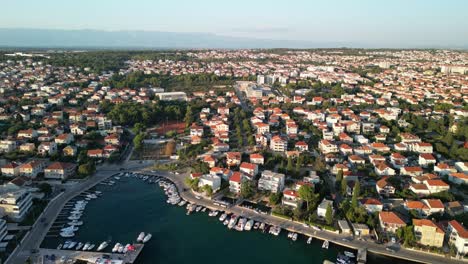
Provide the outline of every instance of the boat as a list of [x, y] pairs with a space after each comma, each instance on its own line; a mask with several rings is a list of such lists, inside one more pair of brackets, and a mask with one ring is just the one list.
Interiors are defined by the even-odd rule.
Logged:
[[227, 217], [229, 215], [227, 213], [223, 213], [219, 218], [219, 221], [223, 222]]
[[297, 241], [298, 235], [297, 233], [293, 233], [292, 238], [291, 237], [292, 241]]
[[106, 241], [105, 241], [101, 243], [97, 249], [97, 251], [101, 251], [107, 247], [108, 246], [108, 242]]
[[259, 229], [263, 231], [265, 228], [265, 223], [262, 222], [259, 227]]
[[310, 236], [307, 241], [307, 244], [311, 244], [313, 238], [311, 237], [313, 236]]
[[118, 251], [118, 248], [122, 245], [120, 243], [116, 243], [113, 248], [112, 251], [114, 253]]
[[348, 251], [344, 251], [344, 255], [348, 256], [350, 258], [355, 258], [356, 257], [354, 253]]
[[227, 220], [224, 220], [223, 225], [225, 225], [225, 226], [229, 224], [229, 220], [225, 219]]
[[72, 231], [73, 232], [78, 231], [79, 228], [75, 226], [71, 225], [73, 226], [69, 226], [61, 229], [62, 232]]
[[152, 234], [148, 233], [143, 239], [142, 242], [144, 243], [148, 242], [152, 237]]
[[235, 224], [236, 225], [238, 217], [236, 215], [232, 215], [228, 224], [228, 228], [230, 229], [234, 228]]
[[131, 244], [126, 244], [124, 248], [122, 253], [124, 253], [124, 254], [128, 252], [130, 245]]
[[74, 220], [69, 222], [66, 224], [73, 226], [79, 226], [83, 225], [83, 221]]
[[246, 218], [241, 218], [238, 222], [236, 226], [236, 230], [239, 231], [243, 231], [246, 224], [247, 220]]
[[79, 242], [77, 246], [76, 245], [76, 250], [80, 250], [83, 246], [84, 244], [80, 242]]
[[91, 251], [95, 246], [95, 244], [91, 244], [88, 248], [88, 251]]
[[117, 252], [119, 253], [123, 253], [124, 247], [123, 245], [120, 245], [118, 248]]
[[269, 233], [274, 235], [277, 236], [280, 234], [281, 230], [282, 229], [278, 226], [271, 226], [270, 231], [269, 229]]
[[198, 212], [202, 209], [202, 205], [201, 207], [200, 205], [196, 207], [196, 212]]
[[68, 249], [69, 247], [69, 245], [71, 241], [70, 240], [66, 240], [68, 241], [65, 241], [63, 245], [63, 249]]
[[60, 233], [60, 236], [64, 238], [68, 238], [76, 236], [75, 235], [73, 231], [64, 231]]
[[142, 242], [145, 236], [145, 233], [143, 232], [141, 232], [137, 238], [137, 242]]
[[256, 230], [259, 229], [260, 223], [259, 222], [255, 222], [254, 227], [252, 227]]
[[73, 249], [77, 244], [77, 242], [71, 241], [68, 248], [71, 249]]
[[250, 219], [251, 220], [248, 220], [244, 228], [246, 231], [250, 231], [252, 228], [254, 224], [254, 220]]
[[329, 241], [327, 240], [325, 240], [322, 246], [323, 249], [328, 249], [329, 245]]
[[81, 214], [74, 214], [70, 216], [69, 215], [68, 220], [79, 220], [81, 218]]
[[88, 250], [88, 249], [90, 246], [91, 245], [90, 242], [86, 242], [83, 247], [82, 250], [84, 251]]
[[63, 245], [64, 244], [59, 244], [57, 247], [58, 250], [62, 249]]
[[180, 201], [178, 205], [180, 206], [184, 206], [187, 202], [185, 200], [181, 200], [183, 201]]

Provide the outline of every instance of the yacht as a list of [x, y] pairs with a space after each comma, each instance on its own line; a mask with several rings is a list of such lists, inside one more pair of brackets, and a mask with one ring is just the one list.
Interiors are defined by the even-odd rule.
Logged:
[[82, 250], [84, 251], [88, 250], [88, 249], [90, 246], [91, 245], [90, 242], [86, 242], [84, 245]]
[[322, 246], [323, 249], [328, 249], [329, 245], [329, 241], [327, 240], [325, 240]]
[[219, 218], [219, 221], [223, 222], [227, 217], [229, 215], [227, 213], [223, 213]]
[[307, 244], [311, 244], [312, 240], [312, 236], [310, 236], [307, 241]]
[[251, 220], [248, 220], [246, 224], [244, 229], [247, 231], [250, 231], [252, 228], [254, 224], [254, 220], [250, 219]]
[[246, 218], [241, 218], [238, 223], [236, 227], [236, 230], [239, 231], [243, 231], [246, 224], [247, 220]]
[[77, 246], [76, 245], [76, 250], [80, 250], [83, 246], [84, 244], [80, 242], [79, 242]]
[[143, 232], [141, 232], [137, 238], [136, 242], [137, 241], [138, 242], [142, 242], [145, 236], [145, 233]]
[[118, 251], [118, 248], [122, 245], [120, 243], [116, 243], [113, 248], [112, 251], [114, 253]]
[[148, 242], [152, 237], [152, 234], [148, 233], [144, 238], [142, 241], [144, 243]]
[[228, 228], [230, 229], [234, 228], [234, 227], [236, 224], [238, 217], [236, 215], [232, 215], [228, 224]]
[[60, 236], [64, 238], [68, 238], [76, 236], [75, 235], [73, 231], [64, 231], [60, 233]]
[[105, 241], [101, 243], [97, 249], [97, 251], [101, 251], [107, 247], [108, 246], [108, 242], [106, 241]]

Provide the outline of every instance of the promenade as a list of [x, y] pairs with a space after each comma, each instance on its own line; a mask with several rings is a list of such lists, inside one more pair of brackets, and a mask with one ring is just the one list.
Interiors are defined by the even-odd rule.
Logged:
[[148, 171], [144, 171], [145, 174], [159, 175], [170, 179], [178, 188], [181, 197], [190, 202], [195, 203], [214, 210], [221, 210], [262, 222], [272, 225], [279, 226], [283, 229], [295, 232], [318, 239], [330, 241], [332, 243], [357, 250], [365, 248], [368, 252], [417, 262], [434, 264], [463, 263], [468, 263], [466, 261], [446, 257], [434, 254], [401, 248], [395, 252], [391, 252], [386, 249], [386, 245], [380, 245], [373, 242], [357, 240], [345, 241], [342, 239], [348, 237], [336, 233], [322, 230], [322, 231], [315, 230], [300, 223], [269, 215], [259, 214], [252, 210], [237, 206], [226, 208], [215, 205], [212, 201], [204, 198], [198, 199], [195, 196], [185, 185], [184, 180], [189, 174], [174, 174], [163, 171], [152, 172]]

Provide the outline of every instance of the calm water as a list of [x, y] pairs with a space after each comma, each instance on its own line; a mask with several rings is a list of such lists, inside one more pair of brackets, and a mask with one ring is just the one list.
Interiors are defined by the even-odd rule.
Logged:
[[[321, 249], [322, 242], [314, 239], [311, 245], [307, 245], [304, 236], [294, 242], [286, 238], [286, 231], [277, 237], [257, 231], [243, 232], [229, 230], [218, 221], [218, 217], [210, 217], [205, 213], [195, 213], [187, 217], [185, 208], [168, 205], [163, 191], [157, 185], [149, 185], [137, 179], [131, 178], [123, 178], [119, 183], [113, 186], [99, 185], [98, 190], [104, 191], [102, 197], [89, 203], [82, 218], [84, 224], [73, 239], [82, 242], [89, 241], [97, 245], [106, 240], [111, 239], [112, 243], [106, 250], [110, 250], [117, 241], [124, 244], [133, 242], [141, 231], [153, 233], [153, 237], [145, 246], [136, 263], [140, 264], [169, 263], [221, 263], [225, 264], [252, 263], [289, 263], [322, 263], [324, 259], [335, 260], [338, 252], [344, 250], [330, 243], [329, 250]], [[387, 258], [370, 255], [368, 263], [406, 263]], [[65, 239], [46, 238], [42, 246], [56, 248], [59, 243], [63, 243]]]

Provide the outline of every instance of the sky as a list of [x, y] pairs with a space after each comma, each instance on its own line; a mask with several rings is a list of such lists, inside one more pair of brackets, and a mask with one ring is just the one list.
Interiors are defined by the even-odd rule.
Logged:
[[268, 0], [130, 0], [79, 0], [75, 1], [53, 0], [16, 0], [1, 2], [0, 28], [78, 29], [163, 31], [168, 32], [202, 32], [228, 36], [284, 40], [300, 40], [324, 43], [352, 43], [356, 45], [383, 47], [398, 45], [405, 46], [468, 47], [468, 0], [393, 0], [389, 1], [379, 0]]

